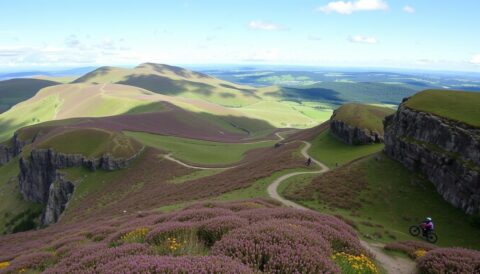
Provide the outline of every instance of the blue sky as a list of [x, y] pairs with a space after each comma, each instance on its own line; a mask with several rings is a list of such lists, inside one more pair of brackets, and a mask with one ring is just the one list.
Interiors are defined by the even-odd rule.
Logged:
[[42, 67], [74, 67], [95, 65], [132, 65], [147, 61], [174, 64], [267, 64], [360, 67], [382, 67], [418, 69], [461, 70], [480, 72], [480, 1], [476, 0], [395, 0], [347, 0], [343, 1], [283, 0], [234, 0], [148, 1], [99, 1], [72, 0], [64, 1], [28, 1], [0, 1], [0, 69], [20, 69]]

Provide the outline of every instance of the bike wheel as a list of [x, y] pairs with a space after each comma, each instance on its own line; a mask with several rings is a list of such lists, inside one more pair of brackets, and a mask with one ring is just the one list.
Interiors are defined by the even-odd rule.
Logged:
[[432, 232], [428, 234], [426, 238], [428, 242], [433, 243], [437, 242], [438, 238], [436, 234], [433, 232]]
[[421, 230], [420, 229], [418, 226], [414, 225], [415, 226], [411, 226], [409, 229], [409, 233], [413, 236], [417, 236], [419, 235]]

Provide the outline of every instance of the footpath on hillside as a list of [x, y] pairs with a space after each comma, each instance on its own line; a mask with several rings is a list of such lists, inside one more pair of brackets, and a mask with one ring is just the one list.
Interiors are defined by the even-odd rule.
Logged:
[[[383, 251], [383, 245], [371, 243], [361, 240], [361, 244], [370, 252], [375, 255], [376, 259], [388, 273], [409, 274], [416, 273], [416, 267], [414, 262], [408, 259], [397, 257], [393, 257], [386, 255]], [[311, 157], [308, 152], [312, 144], [306, 141], [302, 141], [306, 146], [301, 150], [301, 154], [307, 159], [311, 158], [311, 161], [317, 165], [320, 169], [314, 171], [294, 172], [283, 175], [272, 182], [268, 187], [267, 191], [270, 197], [280, 202], [284, 205], [290, 207], [302, 210], [311, 210], [290, 200], [288, 200], [280, 196], [278, 192], [278, 186], [284, 181], [295, 176], [305, 174], [321, 174], [330, 170], [326, 165]], [[280, 138], [281, 141], [285, 139], [279, 134], [276, 135]]]

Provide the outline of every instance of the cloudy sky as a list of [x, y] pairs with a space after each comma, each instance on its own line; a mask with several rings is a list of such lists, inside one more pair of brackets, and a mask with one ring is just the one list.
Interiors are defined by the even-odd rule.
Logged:
[[147, 1], [74, 0], [64, 1], [26, 0], [2, 1], [0, 3], [0, 69], [15, 70], [40, 67], [70, 67], [106, 65], [132, 65], [147, 61], [175, 64], [268, 64], [361, 67], [385, 67], [419, 69], [462, 70], [480, 72], [480, 0], [346, 0], [342, 1], [304, 0], [235, 0]]

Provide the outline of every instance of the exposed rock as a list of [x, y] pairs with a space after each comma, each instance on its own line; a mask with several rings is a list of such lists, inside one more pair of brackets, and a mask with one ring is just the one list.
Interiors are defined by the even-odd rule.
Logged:
[[74, 192], [75, 186], [72, 182], [64, 180], [63, 175], [59, 174], [57, 179], [54, 183], [50, 184], [48, 199], [45, 209], [42, 216], [42, 224], [46, 225], [54, 223], [58, 220], [61, 214], [65, 209], [70, 199]]
[[356, 127], [350, 125], [340, 120], [336, 120], [333, 114], [330, 123], [330, 130], [333, 135], [344, 142], [351, 145], [371, 144], [375, 143], [379, 143], [383, 142], [383, 136], [378, 132], [367, 129], [363, 129]]
[[425, 174], [445, 200], [469, 214], [480, 212], [480, 129], [458, 122], [453, 121], [428, 113], [416, 111], [406, 107], [402, 104], [396, 113], [386, 118], [384, 123], [385, 139], [385, 153], [413, 171], [418, 171]]
[[0, 166], [5, 164], [18, 155], [19, 155], [22, 149], [28, 142], [20, 140], [17, 135], [16, 133], [9, 142], [5, 144], [0, 145]]
[[110, 155], [106, 154], [97, 159], [91, 159], [79, 154], [68, 154], [58, 153], [50, 149], [33, 149], [27, 158], [20, 158], [19, 163], [20, 167], [19, 182], [21, 194], [25, 200], [37, 202], [46, 205], [43, 215], [42, 221], [46, 224], [56, 221], [61, 213], [64, 209], [74, 189], [72, 182], [65, 181], [57, 170], [72, 167], [84, 167], [94, 171], [97, 169], [110, 170], [114, 170], [124, 168], [139, 155], [142, 151], [127, 159], [123, 158], [114, 158]]

